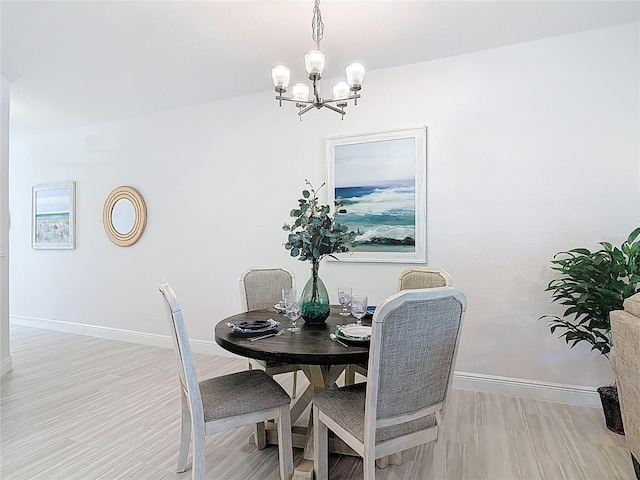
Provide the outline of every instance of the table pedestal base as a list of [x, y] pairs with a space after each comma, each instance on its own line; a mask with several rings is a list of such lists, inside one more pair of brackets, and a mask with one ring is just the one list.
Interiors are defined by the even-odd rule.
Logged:
[[303, 459], [295, 468], [292, 478], [292, 480], [314, 480], [314, 464], [313, 460]]
[[[306, 410], [315, 394], [335, 386], [335, 382], [345, 369], [346, 365], [299, 365], [310, 383], [306, 389], [291, 408], [291, 423], [294, 424]], [[294, 448], [304, 448], [303, 460], [295, 467], [292, 480], [313, 480], [313, 416], [309, 415], [308, 427], [292, 425], [292, 444]], [[339, 438], [329, 436], [329, 452], [345, 455], [359, 456]], [[276, 424], [272, 422], [265, 422], [265, 439], [267, 445], [277, 445], [278, 441]], [[249, 440], [259, 446], [261, 442], [257, 443], [253, 434]]]
[[[335, 453], [343, 455], [358, 456], [354, 450], [337, 437], [331, 435], [330, 431], [329, 444], [329, 449], [331, 453]], [[293, 448], [305, 449], [307, 436], [308, 427], [298, 426], [292, 426], [292, 444]], [[265, 426], [266, 436], [266, 445], [278, 445], [277, 426], [274, 422], [267, 422]], [[252, 434], [248, 442], [255, 445], [255, 436]]]

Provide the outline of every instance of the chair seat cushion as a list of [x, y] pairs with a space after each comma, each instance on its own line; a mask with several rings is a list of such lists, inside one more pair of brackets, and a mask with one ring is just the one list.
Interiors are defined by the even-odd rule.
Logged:
[[[366, 393], [366, 383], [360, 383], [336, 389], [326, 390], [313, 398], [313, 403], [317, 408], [335, 421], [361, 442], [364, 442], [364, 429]], [[436, 424], [434, 415], [429, 415], [415, 420], [391, 426], [376, 429], [376, 443], [380, 443], [396, 437], [432, 427]]]
[[261, 370], [250, 370], [212, 378], [199, 382], [201, 396], [203, 403], [205, 422], [212, 421], [228, 417], [276, 407], [290, 403], [291, 399], [281, 386]]

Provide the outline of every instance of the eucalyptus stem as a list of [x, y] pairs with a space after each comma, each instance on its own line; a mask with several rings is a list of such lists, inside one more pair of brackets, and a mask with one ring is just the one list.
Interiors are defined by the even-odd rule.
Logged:
[[319, 264], [320, 264], [319, 260], [313, 259], [312, 262], [312, 295], [311, 302], [317, 302], [319, 294], [318, 293], [318, 286]]

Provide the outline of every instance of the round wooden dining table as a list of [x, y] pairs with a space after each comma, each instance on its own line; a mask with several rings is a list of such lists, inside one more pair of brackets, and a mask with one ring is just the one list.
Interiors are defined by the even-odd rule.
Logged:
[[[288, 318], [273, 309], [258, 310], [240, 313], [224, 319], [215, 326], [215, 341], [226, 350], [239, 355], [260, 360], [291, 364], [308, 365], [330, 365], [366, 363], [368, 359], [368, 343], [361, 346], [349, 345], [347, 348], [331, 339], [329, 335], [334, 332], [339, 324], [355, 323], [355, 318], [338, 315], [342, 307], [332, 305], [330, 315], [324, 324], [307, 324], [302, 319], [298, 319], [299, 332], [290, 332], [286, 331], [281, 335], [250, 342], [251, 336], [243, 336], [232, 333], [227, 324], [245, 321], [265, 320], [271, 318], [281, 323], [279, 330], [287, 329], [290, 323]], [[369, 324], [364, 320], [363, 325]]]
[[[309, 385], [292, 406], [291, 411], [291, 420], [294, 425], [311, 402], [314, 395], [327, 388], [331, 388], [348, 365], [368, 363], [369, 344], [343, 346], [329, 337], [339, 324], [356, 323], [353, 317], [340, 315], [341, 306], [332, 306], [330, 315], [324, 324], [307, 324], [302, 319], [298, 320], [299, 332], [286, 331], [280, 335], [254, 341], [250, 341], [251, 336], [245, 336], [234, 334], [227, 324], [245, 321], [265, 320], [271, 318], [281, 323], [278, 332], [289, 327], [289, 319], [272, 308], [240, 313], [221, 320], [214, 328], [215, 340], [223, 349], [238, 355], [254, 359], [299, 366], [309, 381]], [[304, 461], [296, 467], [293, 479], [306, 479], [313, 478], [312, 449], [312, 424], [310, 415], [308, 427], [292, 426], [293, 447], [304, 448]], [[336, 453], [353, 454], [353, 450], [336, 440], [335, 444], [330, 439], [330, 449]], [[277, 443], [275, 427], [267, 425], [267, 444]], [[364, 318], [363, 325], [371, 324]]]

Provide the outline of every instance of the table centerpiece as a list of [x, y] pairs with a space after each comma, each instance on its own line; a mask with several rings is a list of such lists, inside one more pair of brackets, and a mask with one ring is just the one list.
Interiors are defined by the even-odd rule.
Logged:
[[301, 261], [311, 261], [311, 277], [307, 282], [301, 295], [302, 318], [308, 323], [324, 323], [329, 315], [330, 311], [329, 295], [318, 273], [321, 260], [326, 256], [336, 258], [333, 254], [348, 252], [359, 232], [350, 230], [348, 226], [340, 224], [337, 219], [338, 215], [347, 212], [339, 202], [335, 201], [335, 212], [332, 217], [330, 205], [320, 204], [317, 194], [320, 189], [325, 186], [324, 182], [316, 191], [309, 181], [305, 179], [308, 189], [302, 190], [302, 197], [298, 201], [298, 207], [290, 211], [290, 216], [295, 219], [293, 223], [284, 225], [283, 230], [289, 232], [285, 247], [292, 257], [297, 257]]

